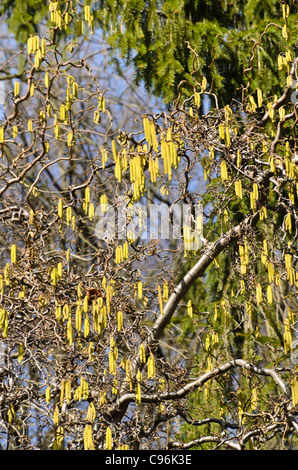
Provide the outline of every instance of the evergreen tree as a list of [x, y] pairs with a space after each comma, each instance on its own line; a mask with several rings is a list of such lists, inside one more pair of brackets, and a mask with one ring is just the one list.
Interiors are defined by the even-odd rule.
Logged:
[[[192, 86], [195, 81], [204, 76], [207, 80], [207, 92], [216, 94], [219, 105], [231, 104], [231, 100], [241, 100], [244, 87], [261, 88], [264, 94], [273, 96], [280, 93], [280, 78], [276, 71], [275, 58], [279, 52], [292, 45], [296, 40], [295, 29], [288, 28], [286, 39], [282, 28], [281, 13], [283, 3], [278, 0], [262, 1], [258, 0], [227, 2], [212, 0], [164, 0], [160, 1], [132, 0], [102, 0], [94, 3], [90, 2], [92, 19], [95, 28], [100, 27], [107, 40], [112, 47], [111, 58], [117, 65], [120, 72], [125, 73], [125, 65], [133, 63], [136, 83], [144, 83], [147, 89], [162, 97], [169, 104], [177, 95], [177, 87], [182, 81], [181, 90], [185, 96], [191, 96], [192, 91], [182, 80], [187, 80]], [[8, 24], [18, 40], [25, 43], [28, 33], [40, 30], [41, 20], [45, 16], [46, 8], [42, 2], [19, 0], [5, 0], [1, 12], [7, 15]], [[291, 24], [297, 13], [295, 5], [291, 4], [287, 23]], [[61, 11], [68, 6], [68, 2], [51, 2], [52, 6], [58, 4]], [[197, 55], [195, 68], [193, 66], [194, 57], [191, 49], [195, 50]], [[63, 34], [74, 34], [66, 29]], [[80, 12], [81, 6], [76, 3], [76, 7]]]

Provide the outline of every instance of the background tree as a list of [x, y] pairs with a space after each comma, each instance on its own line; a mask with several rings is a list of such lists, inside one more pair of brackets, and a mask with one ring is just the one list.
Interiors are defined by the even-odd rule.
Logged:
[[[297, 320], [297, 211], [296, 122], [297, 104], [295, 86], [297, 63], [288, 33], [294, 26], [289, 7], [281, 4], [279, 21], [264, 30], [263, 38], [281, 31], [286, 44], [275, 57], [282, 92], [272, 97], [248, 80], [243, 98], [220, 108], [214, 94], [208, 112], [203, 111], [204, 96], [208, 96], [207, 80], [195, 76], [201, 59], [196, 50], [189, 45], [193, 67], [185, 85], [192, 95], [184, 97], [180, 89], [169, 113], [148, 109], [134, 123], [115, 129], [107, 91], [101, 84], [84, 49], [83, 33], [93, 35], [93, 13], [88, 5], [76, 9], [72, 2], [49, 2], [51, 25], [48, 35], [30, 35], [23, 51], [8, 57], [1, 73], [9, 72], [5, 85], [5, 105], [0, 129], [2, 266], [1, 279], [1, 444], [4, 449], [67, 449], [243, 448], [297, 447], [297, 396], [296, 355], [292, 350]], [[138, 228], [146, 223], [142, 211], [164, 202], [170, 228], [182, 230], [182, 236], [153, 239]], [[186, 228], [173, 223], [175, 204], [203, 207], [203, 216], [192, 214], [193, 229], [204, 225], [204, 239], [193, 250]], [[100, 229], [99, 222], [108, 219], [110, 208], [127, 226], [119, 224], [113, 237]], [[16, 81], [17, 60], [26, 72]], [[250, 49], [253, 58], [257, 43]], [[255, 73], [252, 60], [249, 73]]]
[[[207, 80], [209, 93], [215, 93], [220, 106], [230, 104], [232, 100], [241, 100], [243, 91], [249, 79], [253, 89], [260, 87], [267, 96], [281, 93], [280, 78], [276, 72], [276, 62], [274, 58], [288, 45], [294, 46], [296, 39], [295, 30], [287, 29], [287, 38], [282, 31], [283, 23], [281, 16], [282, 1], [272, 0], [264, 2], [260, 0], [225, 2], [213, 0], [187, 0], [181, 1], [173, 0], [151, 1], [101, 0], [100, 2], [88, 3], [92, 8], [92, 19], [95, 28], [100, 26], [111, 47], [111, 59], [117, 66], [119, 71], [125, 74], [126, 64], [133, 64], [136, 84], [144, 83], [147, 89], [162, 97], [169, 105], [176, 96], [177, 87], [182, 81], [181, 90], [188, 98], [193, 93], [183, 80], [194, 83], [194, 79], [201, 81], [204, 76]], [[45, 23], [50, 24], [43, 2], [30, 2], [22, 0], [4, 0], [1, 12], [8, 13], [7, 22], [19, 41], [26, 42], [28, 33], [38, 32], [42, 33]], [[289, 11], [288, 24], [294, 21], [297, 13], [295, 2], [289, 2]], [[194, 78], [193, 57], [191, 48], [196, 49], [199, 59]], [[80, 12], [83, 8], [81, 2], [71, 2], [72, 6]], [[59, 2], [59, 7], [62, 11], [67, 8], [68, 2]], [[61, 30], [61, 34], [70, 33]]]

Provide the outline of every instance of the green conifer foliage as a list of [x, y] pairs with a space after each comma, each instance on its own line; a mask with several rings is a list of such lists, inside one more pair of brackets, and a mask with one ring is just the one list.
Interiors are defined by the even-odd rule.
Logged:
[[[133, 63], [136, 83], [144, 83], [146, 88], [170, 103], [177, 96], [177, 87], [180, 82], [193, 76], [193, 56], [191, 48], [198, 53], [198, 66], [195, 74], [197, 78], [206, 76], [208, 84], [207, 90], [217, 94], [219, 105], [230, 103], [232, 99], [240, 99], [243, 87], [249, 82], [254, 88], [258, 87], [268, 94], [278, 93], [280, 80], [276, 72], [275, 56], [286, 44], [291, 45], [291, 36], [285, 40], [282, 34], [281, 17], [281, 3], [277, 0], [269, 0], [265, 2], [258, 0], [229, 2], [204, 0], [189, 1], [165, 0], [161, 1], [129, 0], [102, 0], [98, 2], [89, 2], [96, 27], [100, 27], [112, 48], [111, 59], [118, 64], [120, 70], [124, 70], [125, 64]], [[29, 34], [39, 29], [47, 10], [42, 1], [6, 0], [0, 12], [7, 14], [7, 22], [19, 41], [24, 42]], [[292, 4], [288, 18], [289, 36], [296, 9]], [[59, 2], [60, 9], [69, 8], [69, 2]], [[192, 91], [186, 88], [182, 91], [188, 96]], [[64, 30], [63, 35], [70, 33]], [[296, 41], [294, 34], [292, 42]], [[255, 44], [253, 55], [251, 51]], [[79, 3], [77, 7], [80, 12]]]

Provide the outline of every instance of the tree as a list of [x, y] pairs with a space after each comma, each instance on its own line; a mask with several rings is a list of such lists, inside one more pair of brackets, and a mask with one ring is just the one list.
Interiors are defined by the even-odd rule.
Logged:
[[[287, 38], [282, 30], [284, 24], [282, 20], [282, 2], [278, 0], [269, 0], [265, 2], [259, 0], [224, 2], [213, 0], [164, 0], [160, 1], [132, 0], [102, 0], [98, 2], [89, 2], [93, 28], [100, 26], [111, 46], [111, 60], [117, 65], [119, 72], [125, 73], [125, 64], [133, 64], [136, 83], [144, 83], [147, 89], [162, 97], [169, 106], [175, 97], [177, 88], [181, 83], [181, 90], [185, 96], [191, 97], [192, 91], [184, 80], [193, 84], [195, 80], [201, 81], [204, 75], [210, 93], [215, 93], [220, 107], [230, 103], [234, 99], [241, 100], [246, 84], [249, 78], [253, 89], [260, 88], [267, 96], [281, 93], [280, 78], [276, 72], [276, 63], [274, 59], [280, 51], [294, 45], [296, 40], [295, 27], [291, 30], [297, 14], [296, 2], [289, 2]], [[2, 13], [8, 13], [7, 22], [19, 41], [26, 42], [28, 33], [35, 31], [41, 34], [46, 22], [45, 11], [40, 2], [5, 0], [2, 9]], [[193, 55], [191, 49], [195, 49], [199, 59], [196, 69], [193, 68]], [[83, 11], [80, 2], [71, 1], [74, 10]], [[69, 8], [69, 2], [59, 2], [61, 11]], [[62, 29], [59, 34], [69, 34]], [[53, 8], [56, 2], [52, 2]]]
[[[30, 35], [24, 50], [8, 58], [5, 71], [22, 55], [25, 73], [8, 88], [11, 74], [7, 74], [4, 112], [0, 128], [2, 265], [0, 279], [1, 301], [1, 446], [8, 449], [104, 449], [277, 448], [297, 446], [297, 376], [294, 343], [297, 321], [297, 250], [296, 77], [297, 61], [289, 44], [275, 58], [281, 77], [281, 94], [273, 97], [248, 82], [243, 98], [219, 108], [215, 95], [206, 91], [207, 79], [196, 81], [196, 74], [191, 74], [189, 98], [182, 95], [180, 87], [172, 108], [168, 113], [146, 110], [128, 129], [115, 130], [108, 103], [109, 95], [90, 66], [79, 40], [83, 27], [92, 34], [93, 21], [89, 5], [77, 10], [72, 3], [49, 2], [52, 26], [46, 36]], [[286, 43], [292, 23], [286, 4], [273, 34], [281, 29]], [[194, 73], [200, 61], [197, 51], [190, 46]], [[213, 99], [207, 112], [201, 109], [205, 94]], [[157, 228], [157, 211], [161, 211], [161, 227]]]

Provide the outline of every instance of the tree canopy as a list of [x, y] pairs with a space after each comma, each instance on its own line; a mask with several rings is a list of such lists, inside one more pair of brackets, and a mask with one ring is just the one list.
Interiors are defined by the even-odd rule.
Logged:
[[[204, 76], [207, 80], [209, 91], [216, 93], [220, 107], [230, 103], [232, 99], [241, 100], [243, 91], [249, 81], [254, 89], [260, 87], [267, 96], [280, 93], [280, 77], [276, 70], [275, 58], [279, 52], [294, 45], [296, 40], [294, 21], [297, 14], [295, 3], [290, 2], [286, 38], [281, 13], [283, 3], [278, 0], [252, 0], [245, 2], [241, 0], [230, 2], [211, 0], [149, 0], [102, 0], [90, 3], [93, 27], [100, 27], [111, 46], [111, 58], [118, 66], [119, 72], [125, 71], [125, 64], [133, 63], [136, 83], [144, 83], [147, 89], [162, 97], [169, 105], [176, 96], [177, 86], [186, 79], [191, 83]], [[10, 28], [21, 42], [26, 42], [28, 34], [41, 31], [45, 23], [52, 24], [43, 1], [5, 0], [2, 7], [2, 12], [8, 14], [7, 20]], [[78, 12], [84, 9], [80, 2], [72, 1], [71, 5]], [[194, 70], [192, 48], [195, 49], [199, 60]], [[60, 11], [65, 11], [68, 7], [68, 2], [59, 2]], [[186, 86], [183, 90], [186, 95], [191, 96], [191, 90]], [[76, 35], [74, 28], [71, 34]]]
[[[132, 450], [159, 449], [296, 449], [298, 427], [297, 286], [298, 189], [297, 146], [297, 59], [294, 48], [297, 14], [295, 3], [273, 2], [151, 2], [49, 2], [46, 12], [29, 3], [8, 1], [3, 4], [16, 35], [2, 49], [1, 78], [3, 106], [0, 124], [0, 214], [1, 234], [0, 297], [0, 378], [1, 448], [6, 449]], [[164, 97], [175, 97], [166, 110], [141, 101], [132, 112], [133, 94], [116, 103], [102, 73], [108, 48], [114, 60], [132, 59], [138, 78]], [[28, 25], [16, 10], [21, 5], [32, 19]]]

